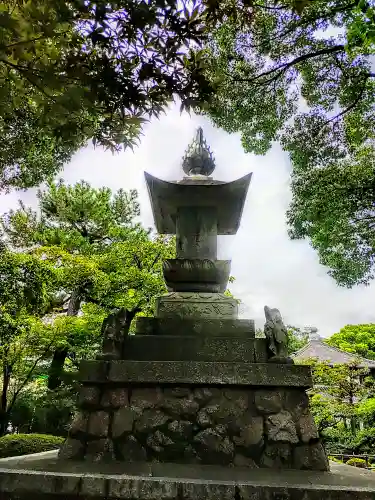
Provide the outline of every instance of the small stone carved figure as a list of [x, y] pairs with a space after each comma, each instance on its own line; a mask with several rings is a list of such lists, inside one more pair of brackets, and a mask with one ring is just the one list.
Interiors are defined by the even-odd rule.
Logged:
[[97, 357], [100, 359], [104, 359], [108, 360], [115, 359], [120, 359], [122, 358], [124, 343], [130, 327], [129, 315], [129, 311], [123, 308], [114, 311], [106, 318], [105, 318], [102, 324], [101, 332], [103, 337], [102, 354]]
[[287, 347], [287, 329], [284, 324], [279, 309], [264, 306], [266, 321], [264, 328], [264, 332], [267, 342], [268, 354], [270, 362], [287, 363], [293, 363], [293, 360], [288, 356]]

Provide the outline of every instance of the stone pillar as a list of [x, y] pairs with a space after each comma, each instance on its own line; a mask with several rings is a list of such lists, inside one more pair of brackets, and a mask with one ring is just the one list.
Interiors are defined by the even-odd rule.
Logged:
[[176, 251], [178, 259], [203, 259], [216, 260], [217, 256], [217, 209], [214, 207], [179, 207], [177, 211], [176, 224]]

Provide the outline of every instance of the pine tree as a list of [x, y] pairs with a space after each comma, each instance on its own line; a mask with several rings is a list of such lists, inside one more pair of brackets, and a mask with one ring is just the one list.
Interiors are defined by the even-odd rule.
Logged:
[[61, 180], [58, 184], [50, 183], [46, 191], [39, 191], [39, 214], [21, 204], [18, 210], [6, 214], [2, 220], [3, 231], [12, 245], [18, 248], [31, 250], [55, 269], [59, 280], [59, 293], [52, 305], [53, 310], [63, 312], [66, 317], [59, 325], [61, 345], [55, 350], [49, 374], [49, 388], [56, 388], [60, 383], [64, 365], [69, 353], [77, 348], [77, 330], [71, 326], [84, 304], [92, 304], [91, 312], [96, 307], [96, 314], [102, 315], [114, 308], [125, 307], [129, 312], [129, 322], [138, 312], [152, 312], [153, 297], [165, 289], [161, 271], [161, 260], [174, 252], [170, 240], [162, 237], [154, 237], [133, 220], [140, 214], [136, 191], [127, 192], [120, 190], [113, 195], [108, 188], [94, 189], [84, 182], [68, 187]]

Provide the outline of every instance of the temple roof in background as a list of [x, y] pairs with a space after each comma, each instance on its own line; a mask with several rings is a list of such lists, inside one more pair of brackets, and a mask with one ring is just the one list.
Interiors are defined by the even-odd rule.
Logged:
[[324, 340], [317, 334], [311, 336], [307, 345], [302, 348], [293, 355], [293, 359], [300, 360], [316, 359], [322, 362], [327, 361], [333, 364], [345, 364], [353, 362], [356, 360], [360, 360], [360, 365], [368, 368], [375, 369], [375, 360], [370, 360], [354, 354], [343, 351], [335, 347], [330, 346], [324, 342]]

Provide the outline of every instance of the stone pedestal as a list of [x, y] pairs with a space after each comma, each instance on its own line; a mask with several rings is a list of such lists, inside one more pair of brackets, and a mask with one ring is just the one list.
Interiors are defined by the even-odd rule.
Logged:
[[312, 470], [328, 470], [328, 462], [308, 406], [308, 398], [304, 389], [312, 384], [308, 367], [302, 366], [236, 362], [121, 361], [103, 362], [83, 362], [80, 373], [82, 384], [79, 402], [80, 411], [73, 422], [67, 440], [60, 453], [60, 459], [82, 459], [86, 461], [136, 461], [220, 465], [235, 467]]

